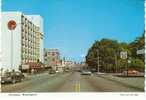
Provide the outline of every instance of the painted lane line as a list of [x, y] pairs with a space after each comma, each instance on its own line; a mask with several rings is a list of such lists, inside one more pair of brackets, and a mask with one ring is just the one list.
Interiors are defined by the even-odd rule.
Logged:
[[80, 83], [76, 83], [75, 86], [75, 92], [80, 92]]

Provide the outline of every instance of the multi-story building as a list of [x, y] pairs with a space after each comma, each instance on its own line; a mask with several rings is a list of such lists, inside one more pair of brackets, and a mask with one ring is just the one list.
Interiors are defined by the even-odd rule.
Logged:
[[74, 66], [74, 62], [69, 60], [63, 60], [62, 63], [62, 67], [63, 65], [64, 69], [72, 69], [70, 68]]
[[[23, 64], [29, 63], [33, 63], [38, 62], [38, 60], [42, 62], [44, 61], [43, 58], [43, 36], [44, 38], [43, 31], [43, 19], [38, 15], [25, 15], [21, 12], [2, 12], [2, 25], [1, 29], [2, 35], [2, 56], [1, 54], [2, 60], [2, 67], [5, 69], [13, 69], [18, 70], [19, 66]], [[10, 21], [14, 21], [16, 24], [16, 28], [13, 30], [9, 30], [8, 25], [8, 24]]]
[[27, 15], [27, 16], [35, 25], [39, 26], [39, 30], [38, 34], [39, 38], [38, 37], [39, 40], [38, 41], [39, 45], [38, 43], [39, 53], [40, 54], [39, 58], [41, 62], [44, 62], [44, 52], [43, 39], [44, 34], [42, 33], [44, 33], [43, 30], [43, 20], [41, 16], [39, 15]]
[[60, 65], [60, 54], [58, 49], [44, 49], [44, 53], [45, 51], [44, 56], [44, 65], [45, 63], [46, 67], [50, 67], [55, 70], [58, 68], [56, 67]]

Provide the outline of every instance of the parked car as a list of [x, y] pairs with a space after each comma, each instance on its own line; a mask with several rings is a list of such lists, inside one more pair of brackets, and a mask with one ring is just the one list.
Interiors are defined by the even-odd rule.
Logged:
[[133, 76], [131, 75], [135, 75], [139, 74], [139, 71], [135, 70], [127, 70], [129, 71], [124, 71], [123, 70], [122, 75], [128, 75], [126, 74]]
[[86, 70], [82, 70], [81, 73], [81, 75], [91, 75], [92, 74], [91, 71]]
[[25, 77], [21, 72], [8, 72], [4, 73], [1, 77], [1, 83], [13, 83], [13, 84], [17, 82], [21, 82]]

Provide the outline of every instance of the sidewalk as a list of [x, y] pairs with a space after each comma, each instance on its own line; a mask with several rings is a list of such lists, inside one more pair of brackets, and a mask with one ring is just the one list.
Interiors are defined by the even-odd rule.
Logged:
[[130, 87], [138, 89], [142, 91], [144, 91], [144, 82], [145, 78], [143, 77], [123, 77], [125, 78], [121, 77], [117, 77], [112, 75], [103, 75], [99, 77], [101, 77], [107, 79], [111, 81], [114, 81], [120, 84]]

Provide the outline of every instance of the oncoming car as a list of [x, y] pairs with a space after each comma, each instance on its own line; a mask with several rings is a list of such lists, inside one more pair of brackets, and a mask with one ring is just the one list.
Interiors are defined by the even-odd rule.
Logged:
[[92, 74], [91, 71], [86, 70], [82, 70], [81, 73], [81, 75], [91, 75]]

